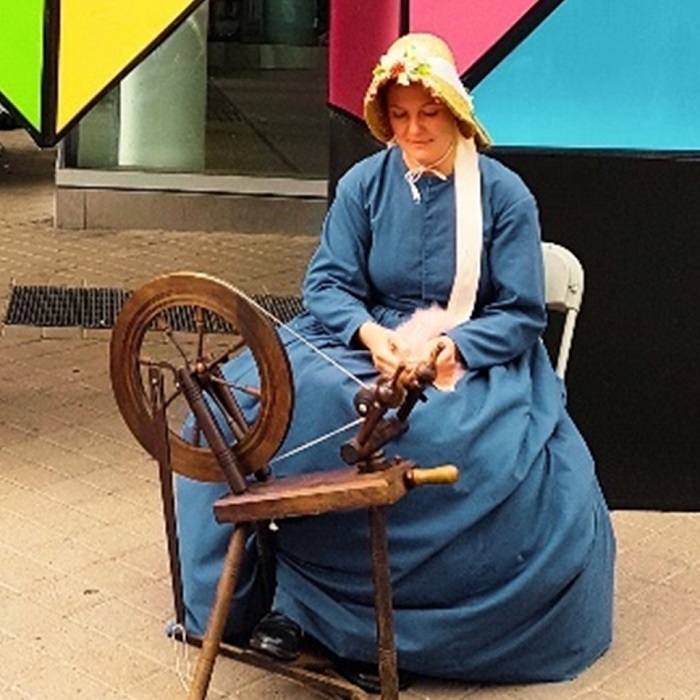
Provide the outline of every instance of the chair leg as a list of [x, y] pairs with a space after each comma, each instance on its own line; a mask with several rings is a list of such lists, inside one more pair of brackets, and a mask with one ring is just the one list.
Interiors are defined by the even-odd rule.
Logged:
[[397, 661], [393, 622], [393, 612], [387, 536], [384, 509], [380, 507], [370, 507], [369, 511], [372, 565], [372, 573], [374, 585], [375, 610], [377, 627], [378, 661], [382, 700], [398, 700], [399, 695]]
[[222, 572], [218, 582], [214, 604], [209, 619], [189, 694], [187, 700], [205, 700], [216, 658], [219, 652], [222, 637], [227, 619], [231, 601], [235, 588], [244, 551], [248, 528], [239, 526], [233, 532], [224, 562]]

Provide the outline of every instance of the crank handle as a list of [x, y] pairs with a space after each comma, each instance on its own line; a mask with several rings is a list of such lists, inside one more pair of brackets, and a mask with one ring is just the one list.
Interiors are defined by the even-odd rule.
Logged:
[[414, 487], [432, 484], [443, 485], [456, 483], [459, 477], [459, 470], [453, 465], [445, 465], [440, 467], [430, 468], [414, 468], [408, 471], [405, 476], [407, 483], [410, 487]]

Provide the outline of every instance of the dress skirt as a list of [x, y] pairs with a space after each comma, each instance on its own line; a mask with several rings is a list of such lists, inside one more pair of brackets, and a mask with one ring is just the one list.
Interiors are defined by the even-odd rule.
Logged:
[[[386, 457], [401, 456], [425, 467], [454, 463], [460, 471], [457, 484], [416, 488], [386, 511], [399, 668], [432, 676], [476, 682], [552, 681], [572, 678], [604, 652], [611, 642], [614, 556], [615, 545], [608, 512], [597, 482], [590, 452], [566, 410], [564, 385], [553, 371], [544, 345], [539, 341], [511, 362], [468, 371], [452, 391], [426, 390], [427, 402], [419, 402], [409, 419], [409, 431], [385, 446]], [[377, 660], [367, 511], [359, 510], [276, 522], [276, 590], [273, 606], [339, 656], [364, 661]], [[341, 468], [340, 446], [357, 432], [357, 425], [300, 452], [294, 450], [357, 420], [352, 401], [362, 382], [377, 380], [369, 353], [343, 345], [306, 312], [290, 324], [323, 355], [284, 330], [280, 333], [292, 365], [296, 404], [287, 438], [270, 465], [275, 476]], [[203, 634], [232, 528], [214, 522], [212, 504], [226, 492], [226, 484], [199, 483], [180, 477], [177, 483], [177, 508], [188, 631]], [[245, 636], [263, 612], [254, 545], [249, 541], [249, 551], [232, 606], [227, 635]], [[244, 384], [255, 381], [255, 365], [244, 355], [224, 367], [227, 378]], [[253, 414], [256, 407], [243, 395], [244, 409]], [[323, 356], [332, 358], [353, 376], [341, 371]]]

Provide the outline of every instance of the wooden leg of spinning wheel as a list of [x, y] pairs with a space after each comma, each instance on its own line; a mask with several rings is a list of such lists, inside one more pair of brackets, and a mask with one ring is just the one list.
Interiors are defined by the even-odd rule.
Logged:
[[212, 608], [190, 691], [187, 700], [203, 700], [206, 696], [210, 682], [216, 658], [218, 654], [225, 625], [227, 620], [230, 604], [235, 588], [240, 566], [243, 556], [245, 543], [247, 535], [247, 528], [239, 526], [233, 532], [224, 562], [222, 573], [218, 583], [214, 604]]
[[159, 466], [159, 477], [161, 489], [161, 496], [171, 577], [171, 584], [175, 614], [175, 620], [178, 625], [185, 626], [185, 608], [184, 604], [181, 567], [175, 510], [173, 479], [169, 443], [169, 433], [165, 408], [164, 385], [162, 369], [152, 367], [149, 371], [153, 417], [154, 452]]
[[378, 659], [382, 700], [399, 700], [397, 660], [393, 623], [392, 599], [385, 517], [383, 507], [371, 507], [369, 511], [372, 565], [372, 571], [374, 586], [375, 608], [377, 627]]

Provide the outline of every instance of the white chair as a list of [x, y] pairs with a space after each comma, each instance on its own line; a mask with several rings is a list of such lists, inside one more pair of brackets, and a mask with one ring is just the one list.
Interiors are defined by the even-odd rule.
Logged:
[[578, 313], [582, 303], [584, 287], [584, 273], [582, 265], [575, 255], [563, 246], [545, 241], [542, 245], [545, 275], [546, 294], [546, 302], [547, 308], [565, 314], [564, 321], [555, 370], [558, 376], [563, 379], [566, 371]]

